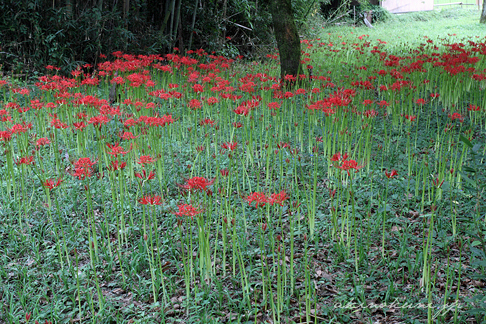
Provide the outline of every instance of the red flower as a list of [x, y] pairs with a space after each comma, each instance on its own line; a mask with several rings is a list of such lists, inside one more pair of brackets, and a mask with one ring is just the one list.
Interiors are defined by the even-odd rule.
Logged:
[[462, 123], [464, 121], [464, 117], [461, 114], [457, 113], [455, 113], [451, 114], [453, 115], [449, 114], [449, 118], [453, 121], [457, 119], [458, 121]]
[[200, 101], [196, 99], [191, 99], [188, 105], [189, 108], [194, 109], [200, 109], [202, 106]]
[[470, 104], [471, 105], [467, 108], [468, 110], [469, 111], [480, 111], [481, 108], [478, 106], [477, 106]]
[[194, 216], [203, 212], [203, 210], [199, 210], [197, 209], [193, 206], [189, 204], [182, 204], [178, 205], [178, 212], [173, 212], [173, 214], [174, 214], [181, 217], [184, 216], [190, 216], [192, 220]]
[[363, 105], [366, 106], [373, 103], [373, 100], [367, 99], [363, 101]]
[[103, 115], [99, 115], [91, 118], [90, 119], [88, 122], [89, 124], [93, 124], [93, 126], [97, 126], [97, 127], [101, 128], [102, 125], [107, 124], [110, 120], [107, 116]]
[[200, 191], [208, 191], [207, 186], [212, 185], [214, 181], [214, 179], [209, 181], [205, 178], [203, 177], [194, 177], [190, 179], [187, 179], [185, 184], [183, 185], [179, 185], [179, 188], [180, 187], [187, 190]]
[[118, 136], [122, 139], [128, 140], [138, 138], [138, 136], [135, 136], [133, 133], [129, 132], [122, 132], [124, 133], [120, 133]]
[[268, 199], [269, 204], [272, 205], [275, 203], [281, 205], [279, 206], [283, 206], [283, 202], [289, 198], [284, 190], [279, 193], [275, 193], [271, 195], [270, 199]]
[[229, 175], [229, 173], [228, 169], [220, 169], [220, 174], [224, 177]]
[[348, 155], [346, 152], [343, 156], [338, 152], [331, 157], [331, 161], [334, 162], [341, 162], [341, 166], [337, 163], [334, 164], [335, 167], [348, 172], [348, 176], [349, 174], [349, 170], [354, 169], [356, 170], [356, 172], [364, 166], [359, 166], [355, 160], [348, 160]]
[[151, 164], [155, 162], [156, 160], [152, 158], [153, 157], [146, 155], [148, 156], [141, 156], [138, 162], [136, 163], [143, 165], [141, 166], [145, 166], [145, 164]]
[[95, 162], [90, 160], [90, 158], [86, 157], [87, 158], [83, 158], [77, 159], [79, 160], [75, 162], [75, 173], [72, 175], [79, 178], [79, 180], [83, 180], [87, 177], [91, 177], [92, 173], [92, 166], [97, 163]]
[[405, 119], [409, 120], [411, 122], [415, 120], [416, 118], [416, 116], [409, 115], [405, 115]]
[[397, 175], [398, 174], [396, 170], [394, 168], [389, 174], [387, 169], [385, 172], [385, 174], [388, 179], [390, 179]]
[[445, 180], [440, 181], [438, 177], [434, 179], [432, 179], [433, 184], [436, 188], [440, 188], [443, 185], [444, 181]]
[[42, 183], [43, 186], [50, 190], [51, 190], [57, 187], [61, 184], [63, 180], [60, 178], [56, 180], [54, 179], [48, 179]]
[[0, 131], [0, 141], [2, 141], [6, 142], [11, 140], [11, 136], [12, 134], [11, 132], [7, 130], [8, 131]]
[[237, 142], [227, 142], [225, 143], [224, 143], [220, 146], [224, 149], [227, 149], [232, 151], [235, 150], [238, 144]]
[[342, 170], [348, 171], [349, 174], [349, 170], [352, 169], [358, 170], [362, 168], [364, 166], [359, 166], [355, 160], [344, 160], [341, 165], [337, 165], [336, 167]]
[[260, 204], [262, 206], [269, 202], [265, 194], [261, 192], [254, 192], [249, 196], [245, 199], [249, 202], [250, 207], [253, 201], [255, 201], [256, 202], [255, 207], [258, 208]]
[[74, 126], [76, 130], [80, 130], [82, 131], [85, 127], [86, 129], [86, 126], [84, 122], [74, 122], [73, 125]]
[[112, 144], [108, 143], [106, 145], [112, 150], [106, 153], [112, 155], [116, 158], [119, 154], [124, 155], [130, 152], [128, 151], [124, 151], [123, 147], [119, 146], [119, 143]]
[[271, 111], [272, 109], [276, 110], [281, 107], [281, 104], [278, 102], [271, 102], [267, 104], [268, 107]]
[[140, 179], [145, 181], [150, 180], [155, 178], [155, 173], [152, 171], [147, 175], [146, 171], [144, 170], [142, 171], [143, 175], [140, 173], [136, 172], [135, 175], [136, 177], [140, 178]]
[[15, 162], [16, 165], [20, 165], [23, 164], [28, 165], [33, 164], [34, 158], [33, 156], [25, 156], [27, 157], [22, 157], [16, 161]]
[[346, 152], [342, 157], [340, 152], [335, 153], [331, 158], [330, 157], [331, 162], [337, 162], [341, 160], [347, 160], [348, 156], [348, 155]]
[[50, 140], [46, 138], [39, 138], [36, 142], [36, 146], [42, 146], [50, 144]]
[[152, 196], [148, 195], [139, 199], [138, 202], [143, 205], [161, 205], [162, 203], [162, 198], [159, 196]]
[[423, 99], [418, 99], [417, 98], [416, 103], [422, 105], [426, 103], [427, 102]]
[[126, 162], [121, 162], [121, 163], [118, 161], [111, 161], [111, 166], [108, 166], [108, 168], [110, 171], [123, 170], [126, 166]]

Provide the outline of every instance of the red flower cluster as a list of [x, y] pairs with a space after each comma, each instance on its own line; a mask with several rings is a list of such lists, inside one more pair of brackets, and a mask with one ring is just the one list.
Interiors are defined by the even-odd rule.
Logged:
[[187, 216], [191, 217], [191, 219], [198, 214], [202, 213], [203, 211], [204, 210], [199, 210], [197, 209], [193, 206], [189, 204], [182, 204], [178, 205], [178, 212], [174, 212], [172, 213], [180, 217]]
[[92, 161], [91, 161], [89, 157], [85, 157], [87, 158], [83, 158], [77, 159], [79, 160], [75, 162], [75, 171], [72, 175], [76, 177], [78, 177], [79, 180], [83, 180], [88, 177], [88, 178], [91, 177], [92, 173], [92, 166], [96, 164], [96, 162]]
[[50, 190], [51, 190], [59, 186], [62, 182], [63, 181], [62, 178], [60, 178], [56, 180], [54, 179], [48, 179], [42, 183], [43, 186]]
[[359, 166], [355, 160], [348, 160], [348, 155], [346, 152], [343, 156], [338, 152], [335, 154], [330, 158], [331, 162], [334, 162], [334, 166], [342, 170], [347, 171], [348, 175], [350, 175], [349, 170], [353, 169], [357, 171], [363, 167], [364, 166]]
[[143, 205], [161, 205], [162, 203], [162, 198], [159, 196], [154, 195], [154, 196], [147, 195], [139, 199], [138, 202]]
[[269, 205], [278, 204], [283, 207], [283, 202], [289, 198], [284, 190], [279, 193], [274, 193], [269, 197], [268, 197], [262, 192], [255, 192], [248, 196], [245, 200], [248, 201], [250, 206], [254, 201], [255, 203], [255, 207], [258, 208], [259, 206], [263, 206], [268, 203]]
[[185, 184], [183, 185], [178, 185], [183, 189], [194, 191], [208, 191], [207, 186], [212, 185], [215, 179], [211, 180], [209, 180], [203, 177], [194, 177], [190, 179], [187, 179]]

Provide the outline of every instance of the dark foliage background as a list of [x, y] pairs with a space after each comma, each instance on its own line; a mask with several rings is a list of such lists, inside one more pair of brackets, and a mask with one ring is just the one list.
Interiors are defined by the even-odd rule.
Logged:
[[[1, 70], [13, 74], [32, 73], [41, 70], [47, 65], [60, 66], [65, 74], [86, 63], [97, 64], [100, 54], [108, 55], [119, 50], [133, 54], [162, 54], [173, 51], [176, 46], [181, 52], [201, 48], [231, 57], [239, 55], [249, 57], [274, 47], [271, 25], [271, 18], [266, 1], [259, 0], [77, 0], [2, 0], [0, 4], [0, 58]], [[297, 21], [303, 26], [304, 18], [319, 1], [315, 0], [294, 0], [293, 4]]]

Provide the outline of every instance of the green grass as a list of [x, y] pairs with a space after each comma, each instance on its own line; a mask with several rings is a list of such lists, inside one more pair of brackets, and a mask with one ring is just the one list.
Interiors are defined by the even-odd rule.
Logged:
[[376, 23], [373, 28], [369, 28], [363, 25], [359, 27], [326, 27], [323, 32], [338, 33], [342, 35], [352, 32], [359, 34], [368, 34], [372, 40], [380, 39], [387, 42], [391, 48], [397, 47], [397, 50], [404, 50], [410, 47], [415, 47], [424, 41], [424, 35], [434, 40], [446, 38], [451, 41], [456, 41], [473, 36], [485, 37], [486, 33], [486, 26], [479, 23], [480, 14], [477, 10], [454, 8], [431, 11], [429, 12], [418, 12], [392, 15], [392, 19], [385, 22]]

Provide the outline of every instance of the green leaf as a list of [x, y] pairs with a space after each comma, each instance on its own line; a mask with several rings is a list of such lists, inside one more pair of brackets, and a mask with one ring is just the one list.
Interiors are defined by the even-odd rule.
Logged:
[[471, 148], [473, 148], [473, 146], [471, 142], [466, 137], [461, 134], [460, 136], [460, 140], [465, 144]]
[[465, 180], [470, 184], [475, 187], [477, 186], [476, 182], [468, 177], [465, 173], [461, 172], [460, 173], [464, 180]]
[[481, 242], [477, 240], [473, 242], [472, 241], [471, 246], [473, 246], [473, 247], [481, 244]]

